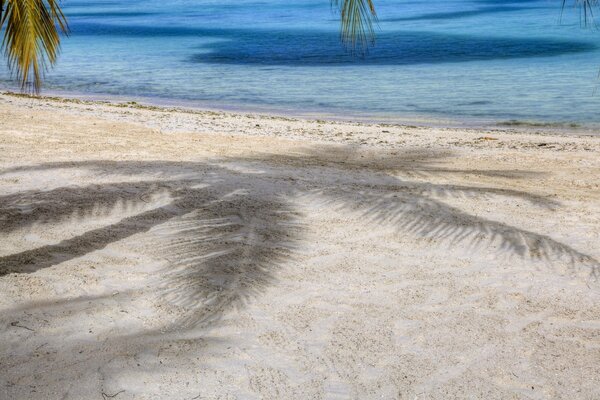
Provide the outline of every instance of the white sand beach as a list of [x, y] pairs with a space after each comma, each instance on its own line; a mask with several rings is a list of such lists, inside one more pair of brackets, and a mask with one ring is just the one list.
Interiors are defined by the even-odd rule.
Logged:
[[271, 116], [183, 110], [1, 95], [0, 109], [0, 399], [599, 399], [600, 391], [600, 136], [533, 129], [457, 129], [307, 120]]

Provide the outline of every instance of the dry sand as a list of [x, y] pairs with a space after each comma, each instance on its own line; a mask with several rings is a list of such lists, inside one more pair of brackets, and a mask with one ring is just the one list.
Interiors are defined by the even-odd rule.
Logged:
[[1, 95], [0, 104], [0, 399], [455, 399], [600, 399], [600, 137], [509, 130], [443, 129], [302, 120], [226, 113], [176, 111]]

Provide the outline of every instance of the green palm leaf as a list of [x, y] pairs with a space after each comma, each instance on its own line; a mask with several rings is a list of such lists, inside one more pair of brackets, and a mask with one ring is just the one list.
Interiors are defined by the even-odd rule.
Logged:
[[23, 89], [31, 83], [34, 90], [39, 91], [43, 74], [48, 65], [55, 64], [60, 46], [60, 39], [59, 30], [66, 34], [68, 30], [67, 21], [58, 4], [57, 0], [4, 0], [3, 2], [6, 7], [2, 14], [1, 25], [6, 28], [2, 45], [6, 55], [10, 69], [16, 71], [17, 77], [20, 81]]
[[332, 0], [332, 4], [338, 8], [341, 16], [341, 36], [342, 42], [348, 45], [352, 50], [363, 49], [374, 41], [374, 34], [373, 23], [377, 18], [374, 4], [372, 0]]

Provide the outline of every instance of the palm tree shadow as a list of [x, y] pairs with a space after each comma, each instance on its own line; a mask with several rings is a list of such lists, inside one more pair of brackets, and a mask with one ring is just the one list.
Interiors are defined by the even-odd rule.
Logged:
[[[151, 374], [162, 371], [164, 354], [170, 347], [200, 353], [207, 346], [228, 348], [228, 340], [211, 336], [209, 331], [231, 311], [246, 306], [277, 282], [278, 270], [290, 263], [306, 239], [301, 204], [306, 198], [316, 198], [329, 209], [334, 208], [380, 226], [394, 227], [400, 234], [431, 238], [433, 244], [472, 247], [487, 251], [495, 246], [521, 259], [545, 260], [552, 265], [562, 265], [597, 276], [599, 265], [595, 259], [547, 236], [473, 215], [443, 202], [447, 197], [481, 199], [501, 196], [550, 210], [560, 205], [546, 197], [495, 186], [433, 183], [447, 177], [464, 176], [501, 178], [506, 180], [535, 178], [536, 174], [520, 171], [455, 170], [440, 163], [446, 155], [416, 150], [387, 156], [370, 156], [349, 148], [309, 149], [294, 155], [259, 155], [202, 162], [144, 161], [89, 161], [70, 163], [51, 163], [13, 168], [0, 174], [33, 174], [68, 169], [91, 172], [101, 183], [85, 186], [67, 186], [46, 190], [31, 190], [0, 196], [0, 233], [14, 236], [32, 229], [43, 231], [62, 224], [69, 229], [81, 221], [81, 228], [60, 241], [0, 257], [0, 275], [30, 273], [81, 257], [119, 242], [135, 253], [146, 253], [162, 261], [154, 271], [141, 270], [148, 276], [143, 287], [131, 285], [115, 294], [111, 291], [48, 302], [26, 302], [0, 313], [0, 325], [6, 321], [2, 339], [20, 349], [0, 355], [8, 385], [0, 387], [0, 397], [19, 398], [30, 389], [17, 366], [25, 366], [28, 372], [44, 372], [47, 393], [64, 392], [83, 399], [82, 388], [108, 385], [111, 394], [122, 390], [99, 376], [136, 376], [131, 364], [140, 354], [152, 353], [144, 365]], [[94, 341], [85, 335], [82, 316], [102, 324], [108, 315], [119, 318], [118, 323], [105, 325]], [[141, 319], [148, 308], [148, 300], [157, 306], [158, 318]], [[32, 327], [35, 333], [14, 326]], [[66, 382], [77, 382], [72, 387], [65, 387]], [[179, 351], [172, 356], [180, 363]], [[45, 323], [48, 329], [37, 328]]]
[[[545, 235], [467, 213], [440, 200], [449, 197], [482, 199], [497, 196], [523, 200], [550, 212], [561, 205], [555, 200], [547, 197], [512, 189], [474, 185], [469, 186], [428, 182], [429, 178], [451, 176], [487, 177], [511, 179], [534, 179], [544, 175], [537, 172], [517, 170], [470, 170], [447, 168], [439, 164], [451, 154], [416, 150], [400, 155], [376, 155], [366, 156], [355, 148], [340, 148], [312, 149], [283, 161], [279, 155], [274, 158], [289, 165], [302, 165], [306, 164], [340, 166], [357, 169], [368, 169], [372, 180], [374, 171], [386, 173], [385, 179], [380, 179], [379, 185], [367, 185], [347, 188], [340, 182], [325, 188], [316, 188], [302, 193], [302, 195], [319, 197], [321, 204], [347, 212], [357, 212], [363, 220], [379, 225], [393, 226], [402, 234], [410, 234], [435, 240], [439, 245], [446, 243], [452, 247], [461, 246], [480, 251], [494, 247], [500, 251], [525, 260], [542, 261], [558, 273], [597, 280], [600, 275], [600, 262], [593, 257]], [[422, 181], [406, 180], [388, 176], [398, 172], [411, 177], [418, 177]], [[247, 161], [265, 159], [266, 155], [260, 155]]]
[[[329, 148], [324, 150], [310, 149], [295, 155], [271, 155], [200, 162], [135, 161], [131, 162], [91, 161], [72, 163], [51, 163], [7, 169], [3, 174], [70, 169], [87, 169], [104, 178], [126, 176], [140, 178], [131, 182], [113, 182], [82, 187], [62, 187], [47, 191], [27, 191], [0, 197], [1, 233], [6, 234], [35, 226], [50, 226], [70, 219], [109, 214], [122, 205], [137, 212], [113, 223], [95, 228], [56, 243], [0, 257], [0, 276], [9, 273], [29, 273], [80, 257], [119, 241], [141, 234], [148, 236], [146, 246], [167, 261], [165, 269], [155, 278], [156, 293], [160, 300], [171, 305], [177, 318], [162, 330], [207, 326], [218, 320], [229, 310], [240, 307], [261, 294], [275, 282], [278, 268], [290, 261], [303, 239], [302, 216], [293, 203], [304, 196], [317, 196], [329, 206], [349, 212], [357, 212], [365, 219], [377, 224], [392, 226], [402, 233], [431, 238], [440, 243], [483, 248], [496, 244], [504, 251], [524, 259], [543, 260], [568, 267], [570, 274], [585, 271], [594, 277], [598, 277], [599, 263], [594, 258], [550, 237], [473, 215], [445, 203], [441, 199], [448, 196], [469, 197], [502, 196], [524, 200], [551, 210], [557, 203], [542, 196], [496, 187], [454, 185], [402, 179], [387, 172], [394, 171], [422, 177], [470, 174], [507, 178], [526, 178], [532, 174], [521, 171], [465, 171], [440, 167], [438, 161], [446, 155], [416, 151], [369, 159], [349, 148]], [[345, 173], [320, 174], [318, 179], [305, 178], [302, 183], [276, 178], [289, 175], [290, 167], [294, 174], [310, 177], [319, 169], [328, 168], [338, 172], [354, 169], [370, 179], [357, 179]], [[249, 172], [248, 165], [270, 170], [271, 174]], [[162, 195], [163, 202], [147, 205], [147, 199]]]
[[[121, 219], [117, 222], [95, 228], [56, 243], [0, 257], [0, 276], [10, 273], [29, 273], [80, 257], [119, 241], [140, 234], [147, 234], [150, 238], [145, 246], [169, 262], [154, 283], [161, 300], [182, 311], [181, 316], [172, 327], [179, 329], [216, 320], [229, 309], [242, 306], [249, 299], [258, 295], [275, 280], [276, 267], [292, 257], [292, 251], [301, 237], [299, 213], [280, 194], [272, 190], [244, 190], [241, 183], [243, 177], [219, 167], [198, 163], [124, 163], [120, 166], [110, 162], [99, 161], [74, 165], [69, 163], [69, 168], [88, 168], [103, 173], [110, 170], [112, 174], [129, 173], [134, 170], [141, 174], [154, 173], [167, 167], [195, 172], [179, 178], [110, 183], [76, 188], [58, 188], [47, 191], [29, 191], [0, 197], [3, 223], [0, 232], [8, 233], [37, 226], [50, 226], [63, 222], [109, 215], [120, 209], [134, 210], [135, 214]], [[64, 168], [64, 164], [41, 166], [41, 169]], [[160, 199], [159, 203], [145, 204], [152, 198]]]

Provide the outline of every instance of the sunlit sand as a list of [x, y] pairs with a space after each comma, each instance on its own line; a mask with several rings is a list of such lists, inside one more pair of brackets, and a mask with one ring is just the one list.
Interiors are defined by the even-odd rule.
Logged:
[[262, 398], [271, 399], [354, 398], [483, 398], [600, 399], [600, 157], [600, 138], [537, 130], [444, 129], [317, 121], [212, 112], [191, 112], [4, 96], [0, 96], [0, 361], [0, 399], [116, 398], [120, 399]]

